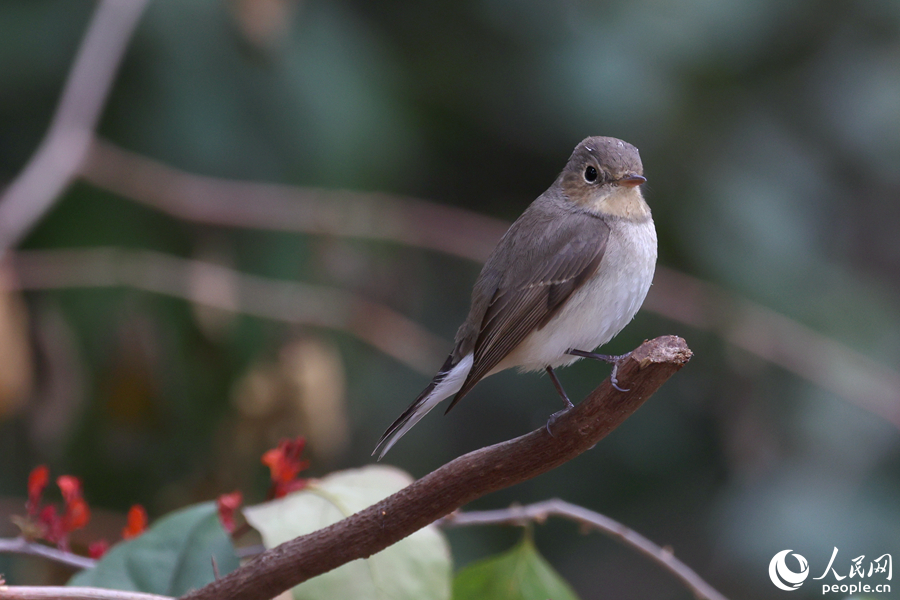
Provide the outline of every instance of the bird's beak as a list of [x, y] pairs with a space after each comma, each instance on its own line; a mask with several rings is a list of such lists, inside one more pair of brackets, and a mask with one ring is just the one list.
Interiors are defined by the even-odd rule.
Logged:
[[646, 178], [640, 175], [634, 174], [629, 174], [621, 178], [615, 182], [619, 185], [629, 187], [635, 187], [640, 185], [646, 182], [648, 180]]

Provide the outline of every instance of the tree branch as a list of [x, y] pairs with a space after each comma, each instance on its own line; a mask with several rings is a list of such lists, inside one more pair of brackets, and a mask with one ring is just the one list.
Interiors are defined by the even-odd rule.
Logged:
[[700, 600], [727, 600], [688, 566], [676, 558], [670, 549], [660, 547], [628, 527], [604, 515], [558, 499], [552, 499], [526, 506], [513, 506], [506, 509], [485, 511], [455, 512], [443, 518], [439, 523], [446, 527], [492, 524], [507, 524], [520, 525], [525, 521], [533, 521], [541, 523], [549, 516], [562, 516], [585, 526], [596, 529], [620, 541], [625, 545], [635, 549], [663, 567], [675, 576]]
[[388, 194], [329, 190], [216, 178], [189, 173], [125, 150], [107, 142], [95, 140], [80, 172], [82, 178], [93, 185], [146, 205], [182, 220], [222, 226], [340, 236], [389, 241], [438, 251], [482, 263], [509, 225], [502, 220], [417, 199]]
[[839, 396], [880, 417], [900, 430], [900, 372], [777, 312], [728, 292], [722, 288], [671, 269], [658, 269], [644, 307], [663, 316], [716, 334], [727, 342]]
[[0, 600], [54, 600], [58, 599], [65, 600], [173, 600], [169, 597], [160, 595], [130, 591], [123, 591], [99, 588], [58, 586], [6, 586], [0, 585]]
[[523, 436], [461, 456], [378, 503], [328, 527], [285, 543], [260, 555], [257, 559], [217, 581], [184, 596], [184, 600], [266, 600], [304, 581], [353, 560], [371, 556], [465, 504], [489, 493], [524, 481], [557, 467], [587, 450], [617, 427], [670, 377], [687, 363], [692, 354], [683, 339], [673, 336], [664, 336], [642, 344], [618, 368], [618, 380], [629, 392], [616, 391], [607, 379], [576, 407], [560, 416], [552, 426], [553, 436], [543, 427]]
[[47, 211], [77, 173], [79, 166], [89, 149], [93, 134], [119, 65], [141, 14], [148, 0], [102, 0], [97, 6], [64, 87], [59, 104], [43, 140], [25, 167], [0, 196], [0, 255], [17, 244]]
[[328, 328], [347, 332], [421, 373], [431, 376], [435, 365], [442, 360], [449, 343], [389, 307], [338, 289], [245, 274], [230, 268], [202, 261], [181, 258], [159, 252], [110, 248], [17, 251], [8, 257], [16, 271], [18, 280], [11, 283], [21, 289], [56, 289], [78, 287], [104, 287], [123, 286], [179, 298], [210, 307], [289, 323]]
[[96, 563], [94, 559], [61, 550], [36, 542], [31, 542], [22, 537], [0, 539], [0, 553], [11, 553], [38, 556], [78, 569], [85, 569], [94, 567]]

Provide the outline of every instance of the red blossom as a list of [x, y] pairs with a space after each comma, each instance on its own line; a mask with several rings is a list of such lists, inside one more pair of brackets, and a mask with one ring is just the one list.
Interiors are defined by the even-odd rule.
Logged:
[[53, 544], [60, 544], [65, 536], [65, 532], [62, 526], [62, 520], [58, 515], [56, 507], [51, 504], [42, 508], [38, 517], [38, 525], [41, 530], [41, 536], [49, 542]]
[[87, 502], [80, 497], [66, 503], [66, 509], [62, 519], [62, 526], [65, 532], [68, 533], [86, 526], [90, 519], [90, 511]]
[[42, 493], [49, 481], [49, 468], [45, 465], [39, 465], [33, 469], [29, 475], [27, 487], [28, 491], [28, 498], [26, 506], [29, 515], [33, 517], [37, 516], [41, 501]]
[[290, 492], [305, 488], [307, 482], [303, 479], [297, 479], [298, 474], [309, 467], [309, 461], [299, 458], [305, 447], [305, 440], [302, 436], [292, 440], [288, 439], [281, 440], [277, 448], [267, 451], [262, 457], [262, 462], [269, 467], [272, 484], [270, 491], [270, 497], [279, 498]]
[[79, 479], [70, 475], [63, 475], [56, 479], [64, 500], [67, 505], [73, 501], [82, 497], [82, 486]]
[[217, 499], [217, 506], [219, 518], [224, 530], [230, 534], [234, 532], [235, 528], [234, 516], [236, 511], [242, 503], [243, 499], [240, 491], [236, 491], [231, 493], [220, 495]]
[[129, 510], [127, 516], [127, 526], [123, 528], [122, 535], [123, 539], [127, 540], [138, 536], [146, 530], [148, 519], [146, 511], [140, 504], [135, 504]]
[[68, 550], [68, 537], [71, 532], [85, 527], [90, 519], [90, 509], [82, 494], [82, 484], [78, 478], [68, 475], [61, 476], [56, 480], [64, 501], [62, 515], [54, 505], [42, 506], [42, 494], [49, 481], [49, 470], [44, 464], [32, 469], [28, 479], [28, 499], [26, 505], [28, 516], [18, 522], [24, 535], [30, 539], [42, 539], [64, 550]]
[[70, 475], [64, 475], [57, 478], [57, 482], [64, 500], [65, 508], [60, 524], [60, 528], [62, 531], [63, 538], [73, 531], [85, 527], [89, 521], [90, 517], [90, 511], [88, 506], [82, 495], [82, 485], [79, 479]]
[[88, 549], [88, 553], [90, 557], [96, 560], [102, 557], [106, 553], [109, 548], [109, 543], [105, 539], [101, 539], [89, 544]]

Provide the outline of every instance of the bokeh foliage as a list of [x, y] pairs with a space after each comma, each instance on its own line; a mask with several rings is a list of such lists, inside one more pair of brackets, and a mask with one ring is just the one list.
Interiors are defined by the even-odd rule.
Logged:
[[[660, 233], [660, 261], [769, 307], [894, 369], [900, 362], [900, 167], [900, 4], [891, 0], [782, 2], [777, 0], [556, 2], [494, 0], [406, 2], [254, 0], [154, 0], [143, 17], [101, 121], [99, 134], [126, 149], [200, 175], [417, 196], [511, 220], [552, 181], [574, 145], [586, 135], [615, 135], [640, 147], [649, 181], [645, 189]], [[182, 301], [129, 290], [88, 289], [25, 292], [35, 377], [25, 405], [0, 413], [0, 495], [23, 497], [26, 474], [39, 461], [83, 477], [91, 505], [121, 510], [139, 501], [157, 515], [239, 486], [262, 493], [265, 478], [257, 456], [282, 435], [307, 434], [320, 410], [337, 414], [330, 427], [347, 430], [311, 456], [317, 474], [366, 463], [380, 433], [427, 382], [427, 378], [346, 334], [206, 311]], [[696, 356], [647, 406], [589, 454], [534, 481], [478, 501], [480, 508], [559, 497], [616, 517], [677, 554], [731, 598], [765, 597], [773, 592], [765, 570], [774, 552], [793, 547], [819, 572], [837, 546], [839, 569], [860, 554], [899, 553], [900, 432], [886, 420], [711, 335], [644, 311], [608, 348], [626, 352], [644, 338], [671, 332], [686, 337]], [[247, 273], [339, 287], [385, 304], [449, 339], [465, 315], [478, 264], [396, 244], [205, 226], [181, 222], [84, 183], [76, 183], [22, 245], [29, 249], [111, 246], [146, 249], [226, 264]], [[33, 0], [0, 5], [0, 182], [11, 181], [39, 143], [94, 5], [88, 1]], [[446, 419], [430, 414], [387, 458], [419, 476], [460, 453], [537, 427], [558, 406], [549, 381], [504, 373], [486, 380]], [[584, 597], [685, 598], [689, 595], [653, 566], [614, 545], [553, 522], [534, 531], [538, 547]], [[513, 545], [517, 530], [452, 530], [454, 561], [460, 565]], [[582, 396], [607, 373], [599, 364], [578, 364], [560, 375], [571, 396]], [[0, 556], [0, 569], [16, 581], [17, 566]], [[304, 379], [295, 374], [312, 360], [318, 366]], [[321, 396], [334, 401], [310, 410]]]

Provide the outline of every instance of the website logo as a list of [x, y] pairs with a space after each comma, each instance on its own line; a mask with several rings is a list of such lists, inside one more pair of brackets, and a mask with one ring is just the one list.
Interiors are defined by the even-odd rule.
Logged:
[[809, 575], [809, 565], [807, 560], [803, 556], [795, 553], [791, 555], [798, 560], [800, 570], [796, 572], [790, 569], [787, 564], [786, 557], [793, 551], [789, 549], [778, 552], [774, 555], [769, 565], [769, 575], [773, 584], [780, 589], [787, 591], [793, 591], [800, 587]]
[[[859, 593], [891, 593], [891, 585], [892, 575], [892, 558], [890, 554], [884, 554], [866, 562], [863, 554], [851, 560], [847, 571], [835, 565], [839, 549], [835, 547], [822, 575], [811, 579], [822, 581], [821, 590], [823, 595], [830, 593], [850, 594]], [[785, 591], [793, 591], [801, 587], [810, 575], [810, 565], [804, 556], [787, 549], [774, 554], [769, 564], [769, 576], [773, 584], [778, 588]], [[787, 560], [790, 555], [794, 560]]]

